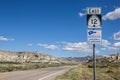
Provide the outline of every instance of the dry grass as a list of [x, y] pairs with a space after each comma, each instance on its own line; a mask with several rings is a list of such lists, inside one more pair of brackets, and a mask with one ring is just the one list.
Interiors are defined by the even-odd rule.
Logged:
[[51, 67], [56, 67], [68, 65], [69, 64], [55, 64], [41, 63], [22, 63], [24, 64], [16, 63], [7, 63], [9, 62], [5, 63], [3, 62], [1, 63], [0, 64], [0, 72], [9, 72], [13, 71], [26, 70], [37, 69]]
[[[79, 67], [72, 69], [64, 74], [65, 75], [59, 76], [55, 79], [57, 80], [93, 80], [93, 68], [88, 68], [88, 67], [84, 65], [80, 65]], [[95, 70], [97, 70], [96, 75], [96, 80], [119, 80], [120, 78], [120, 69], [118, 68], [113, 68], [115, 67], [110, 68], [111, 70], [112, 68], [112, 72], [107, 72], [109, 71], [109, 68], [109, 67], [104, 68], [106, 67], [102, 68], [99, 67]]]

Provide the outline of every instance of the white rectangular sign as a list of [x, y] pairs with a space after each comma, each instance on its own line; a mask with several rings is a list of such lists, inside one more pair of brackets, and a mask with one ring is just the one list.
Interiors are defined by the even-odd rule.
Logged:
[[88, 30], [87, 33], [88, 39], [88, 43], [93, 44], [101, 44], [102, 37], [101, 30]]
[[87, 8], [87, 14], [101, 14], [101, 8]]

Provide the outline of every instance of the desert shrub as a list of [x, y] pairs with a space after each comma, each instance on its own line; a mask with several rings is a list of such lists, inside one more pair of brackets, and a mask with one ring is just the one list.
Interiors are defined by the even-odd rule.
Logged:
[[52, 64], [44, 63], [46, 64], [42, 63], [21, 63], [23, 64], [19, 63], [21, 64], [8, 62], [3, 63], [5, 62], [1, 62], [0, 67], [0, 72], [8, 72], [12, 71], [25, 70], [35, 69], [42, 68], [52, 67], [56, 67], [68, 65], [69, 64]]
[[114, 73], [113, 69], [110, 65], [108, 68], [108, 71], [106, 72], [110, 73]]
[[63, 75], [56, 78], [56, 80], [80, 80], [82, 75], [81, 76], [81, 71], [80, 73], [79, 69], [71, 69], [71, 70], [67, 72]]
[[[96, 63], [96, 67], [99, 68], [106, 68], [111, 65], [107, 63]], [[93, 64], [87, 64], [88, 68], [93, 68]]]

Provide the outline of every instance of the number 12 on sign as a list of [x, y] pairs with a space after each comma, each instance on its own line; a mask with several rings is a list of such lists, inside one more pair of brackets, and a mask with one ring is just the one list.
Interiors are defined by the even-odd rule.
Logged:
[[98, 16], [92, 15], [94, 16], [90, 16], [88, 20], [88, 25], [87, 23], [88, 27], [89, 28], [100, 28], [101, 24], [100, 20], [99, 20]]

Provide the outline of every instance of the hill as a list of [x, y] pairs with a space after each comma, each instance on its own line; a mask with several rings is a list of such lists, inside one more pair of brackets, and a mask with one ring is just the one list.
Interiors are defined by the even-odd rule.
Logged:
[[32, 63], [36, 62], [47, 63], [59, 63], [59, 60], [56, 58], [50, 55], [45, 54], [37, 52], [16, 52], [6, 51], [0, 50], [0, 62], [11, 62], [24, 63]]

